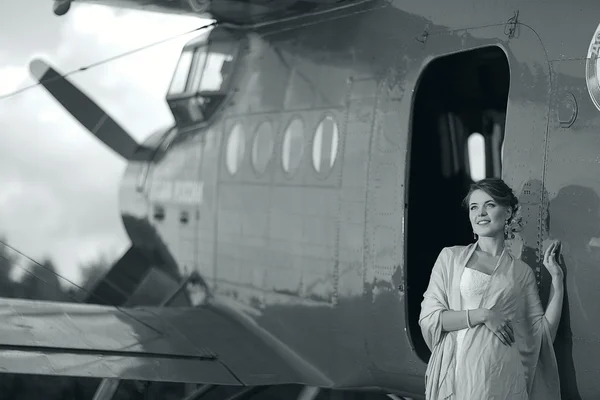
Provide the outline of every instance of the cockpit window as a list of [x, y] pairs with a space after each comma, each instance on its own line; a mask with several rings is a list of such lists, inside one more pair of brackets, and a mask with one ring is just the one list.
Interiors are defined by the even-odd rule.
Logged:
[[227, 95], [230, 80], [234, 71], [234, 65], [238, 51], [242, 45], [238, 37], [223, 31], [211, 31], [211, 37], [214, 33], [216, 37], [208, 41], [195, 42], [184, 49], [178, 64], [167, 95], [167, 102], [179, 127], [204, 121], [212, 115]]
[[175, 72], [171, 86], [169, 90], [169, 95], [180, 95], [186, 93], [220, 92], [231, 75], [235, 49], [235, 43], [215, 41], [209, 45], [201, 46], [183, 51]]
[[228, 79], [231, 74], [233, 61], [234, 43], [230, 42], [216, 42], [211, 44], [210, 50], [202, 78], [200, 87], [198, 88], [200, 92], [209, 91], [220, 91], [223, 85]]
[[204, 71], [207, 57], [206, 45], [195, 49], [194, 54], [194, 64], [192, 68], [193, 79], [189, 79], [189, 84], [186, 91], [190, 91], [194, 89], [199, 87], [201, 80], [203, 76], [202, 72]]
[[190, 48], [190, 50], [184, 50], [177, 65], [169, 90], [169, 94], [176, 94], [181, 93], [185, 91], [188, 80], [189, 73], [193, 58], [193, 52]]

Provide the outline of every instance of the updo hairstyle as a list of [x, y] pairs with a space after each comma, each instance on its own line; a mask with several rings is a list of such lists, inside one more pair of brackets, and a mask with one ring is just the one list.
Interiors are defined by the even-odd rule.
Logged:
[[463, 201], [463, 205], [468, 211], [469, 200], [472, 193], [477, 190], [481, 190], [488, 194], [499, 205], [509, 208], [511, 211], [511, 216], [507, 223], [508, 228], [504, 235], [509, 239], [513, 239], [515, 237], [514, 233], [522, 230], [522, 218], [520, 214], [520, 208], [518, 200], [513, 191], [502, 179], [496, 178], [486, 178], [470, 185], [469, 191]]

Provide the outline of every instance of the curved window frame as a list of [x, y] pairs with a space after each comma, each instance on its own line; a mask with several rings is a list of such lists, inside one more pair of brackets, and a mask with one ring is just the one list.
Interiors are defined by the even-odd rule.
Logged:
[[[272, 161], [275, 149], [275, 131], [273, 122], [269, 119], [265, 119], [258, 123], [254, 131], [250, 159], [252, 167], [255, 174], [260, 177], [264, 175], [267, 171]], [[270, 150], [262, 171], [257, 168], [256, 150], [258, 141], [258, 137], [261, 132], [261, 128], [265, 125], [269, 127], [270, 137]]]
[[[311, 161], [312, 169], [320, 179], [326, 179], [333, 171], [337, 163], [339, 157], [341, 136], [339, 123], [337, 117], [332, 113], [329, 112], [324, 114], [320, 117], [312, 135], [311, 148]], [[332, 136], [332, 146], [331, 146], [333, 157], [330, 165], [325, 172], [321, 169], [318, 169], [315, 162], [315, 152], [317, 140], [317, 136], [320, 128], [326, 119], [330, 119], [333, 121], [335, 134]], [[323, 161], [322, 153], [319, 158], [320, 166]], [[321, 138], [321, 154], [323, 147]], [[333, 152], [334, 147], [335, 151]]]
[[[291, 179], [296, 175], [301, 168], [303, 159], [305, 157], [307, 145], [306, 141], [307, 131], [307, 125], [304, 119], [301, 115], [293, 115], [289, 120], [284, 131], [281, 146], [281, 166], [283, 173], [286, 178]], [[291, 154], [294, 149], [290, 142], [290, 151], [288, 163], [290, 168], [286, 169], [284, 160], [285, 154], [286, 139], [289, 136], [291, 125], [296, 122], [300, 122], [301, 126], [302, 148], [301, 146], [297, 165], [292, 168], [291, 161]]]
[[[238, 175], [240, 169], [243, 164], [246, 157], [246, 133], [244, 129], [243, 125], [240, 121], [236, 121], [236, 122], [232, 124], [227, 135], [227, 140], [225, 144], [225, 151], [224, 160], [226, 169], [230, 176], [234, 177]], [[233, 172], [230, 163], [230, 155], [232, 143], [232, 138], [235, 132], [240, 132], [240, 137], [239, 144], [234, 155], [237, 156], [237, 162], [235, 170]]]

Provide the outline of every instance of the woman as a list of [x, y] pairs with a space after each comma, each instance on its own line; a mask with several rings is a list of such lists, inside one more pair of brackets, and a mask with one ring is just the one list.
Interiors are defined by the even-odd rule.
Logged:
[[432, 353], [426, 373], [426, 399], [431, 400], [531, 400], [535, 399], [560, 400], [560, 390], [557, 366], [553, 348], [553, 342], [561, 316], [563, 293], [563, 273], [555, 259], [559, 243], [554, 241], [545, 252], [544, 265], [552, 277], [552, 286], [545, 314], [540, 301], [534, 274], [528, 265], [512, 256], [505, 248], [505, 240], [511, 236], [517, 222], [518, 201], [511, 189], [501, 179], [485, 179], [473, 184], [465, 200], [469, 210], [469, 217], [477, 242], [468, 246], [458, 246], [442, 249], [432, 271], [428, 288], [424, 294], [419, 321], [423, 335]]

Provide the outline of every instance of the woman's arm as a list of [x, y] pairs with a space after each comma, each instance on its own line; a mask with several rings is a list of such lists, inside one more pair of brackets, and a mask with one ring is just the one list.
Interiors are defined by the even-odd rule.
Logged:
[[[499, 312], [483, 308], [469, 310], [469, 319], [472, 328], [483, 323], [493, 333], [495, 334], [502, 343], [508, 346], [515, 342], [515, 336], [513, 327], [511, 321], [506, 318]], [[454, 331], [468, 328], [465, 311], [444, 311], [441, 316], [442, 330], [447, 331]]]
[[[467, 316], [465, 311], [452, 311], [444, 311], [441, 316], [442, 330], [447, 332], [465, 329], [469, 327], [467, 323]], [[481, 308], [479, 309], [469, 310], [469, 320], [472, 328], [485, 322], [486, 315], [489, 310]]]
[[554, 341], [556, 336], [561, 317], [564, 293], [564, 287], [563, 278], [552, 276], [552, 284], [549, 296], [549, 300], [545, 314], [545, 317], [548, 322], [552, 341]]
[[552, 278], [552, 283], [547, 307], [545, 313], [545, 317], [548, 323], [552, 341], [554, 341], [561, 317], [564, 293], [564, 273], [556, 261], [556, 251], [559, 245], [559, 242], [555, 242], [549, 246], [545, 253], [543, 263], [550, 274]]

